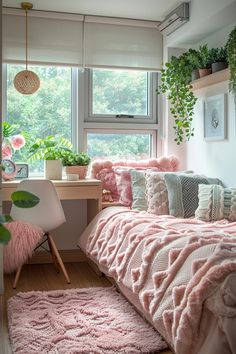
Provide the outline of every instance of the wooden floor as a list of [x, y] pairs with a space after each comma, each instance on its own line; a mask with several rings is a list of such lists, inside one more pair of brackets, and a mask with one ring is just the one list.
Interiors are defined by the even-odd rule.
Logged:
[[[105, 277], [98, 277], [87, 263], [66, 263], [66, 267], [71, 280], [71, 284], [66, 284], [62, 274], [57, 274], [52, 264], [30, 265], [24, 265], [19, 281], [17, 290], [13, 290], [12, 285], [14, 280], [14, 276], [5, 276], [5, 293], [1, 300], [0, 307], [0, 311], [3, 323], [0, 327], [0, 332], [2, 328], [3, 341], [0, 337], [0, 354], [12, 354], [9, 341], [7, 326], [7, 322], [6, 303], [8, 298], [20, 291], [43, 290], [50, 290], [74, 288], [97, 287], [101, 286], [104, 287], [112, 285]], [[173, 354], [170, 350], [160, 352], [167, 354]]]

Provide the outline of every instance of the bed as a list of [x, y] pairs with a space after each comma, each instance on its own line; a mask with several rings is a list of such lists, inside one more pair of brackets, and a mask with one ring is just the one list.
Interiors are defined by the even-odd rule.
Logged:
[[101, 211], [89, 225], [79, 239], [78, 244], [83, 251], [99, 268], [106, 275], [113, 278], [124, 295], [155, 328], [165, 339], [176, 354], [221, 354], [236, 353], [236, 338], [235, 334], [236, 322], [236, 222], [230, 222], [224, 219], [216, 222], [205, 222], [194, 218], [184, 219], [167, 215], [157, 216], [144, 211], [132, 210], [126, 207], [110, 207]]

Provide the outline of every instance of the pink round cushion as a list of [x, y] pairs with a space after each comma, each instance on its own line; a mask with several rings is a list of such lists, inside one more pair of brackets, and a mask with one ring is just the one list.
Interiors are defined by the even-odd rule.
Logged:
[[22, 265], [31, 257], [34, 250], [44, 235], [44, 231], [39, 227], [25, 222], [19, 221], [13, 221], [3, 225], [11, 232], [11, 238], [7, 245], [3, 248], [3, 267], [5, 273], [11, 273], [18, 269]]

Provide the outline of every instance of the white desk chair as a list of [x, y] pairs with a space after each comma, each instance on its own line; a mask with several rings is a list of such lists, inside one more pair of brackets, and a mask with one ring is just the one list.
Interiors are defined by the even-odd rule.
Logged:
[[[57, 267], [57, 261], [66, 279], [67, 283], [71, 283], [69, 277], [59, 253], [55, 243], [52, 237], [49, 232], [55, 229], [61, 225], [66, 221], [65, 218], [64, 212], [54, 186], [50, 180], [45, 179], [43, 180], [24, 180], [19, 183], [17, 190], [22, 190], [30, 192], [36, 195], [40, 200], [38, 204], [32, 208], [19, 208], [13, 205], [12, 204], [11, 213], [13, 220], [21, 220], [38, 226], [42, 228], [45, 233], [45, 239], [48, 243], [51, 254], [54, 262]], [[20, 275], [22, 266], [17, 269], [13, 287], [15, 289], [17, 285]]]

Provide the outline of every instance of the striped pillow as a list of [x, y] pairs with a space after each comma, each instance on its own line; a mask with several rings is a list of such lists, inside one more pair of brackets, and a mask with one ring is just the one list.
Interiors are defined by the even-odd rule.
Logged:
[[196, 217], [204, 221], [215, 221], [220, 220], [224, 218], [228, 219], [230, 221], [236, 221], [236, 188], [225, 188], [219, 185], [208, 185], [200, 184], [199, 187], [199, 194], [198, 192], [199, 204], [195, 214]]

